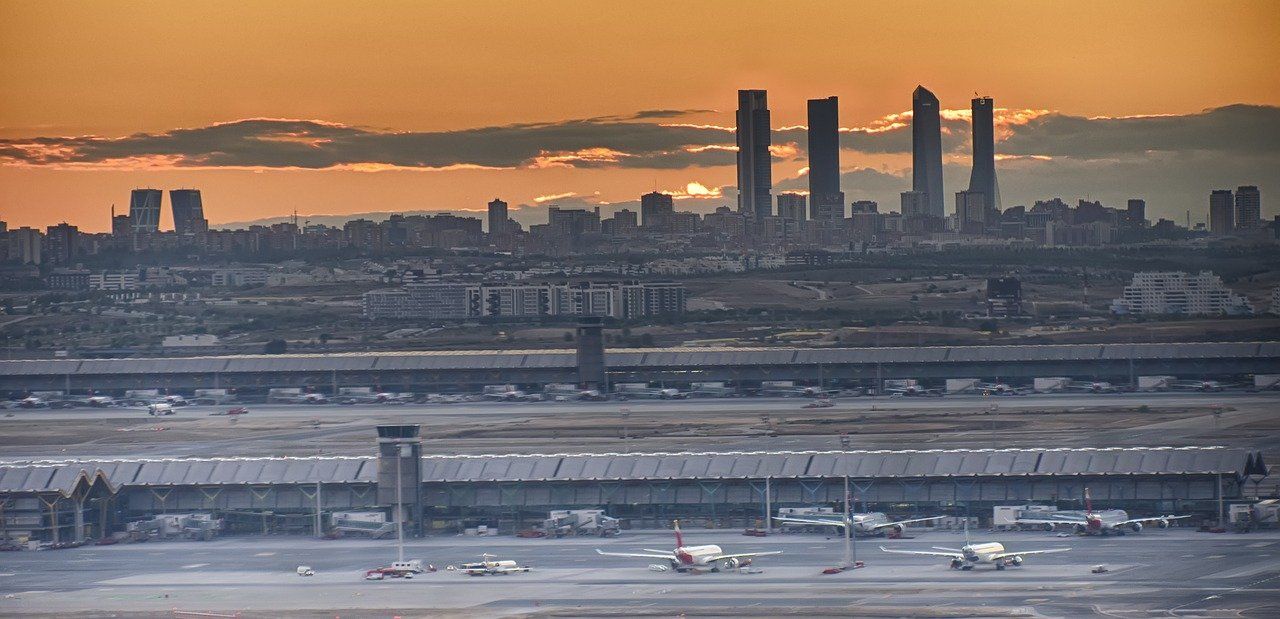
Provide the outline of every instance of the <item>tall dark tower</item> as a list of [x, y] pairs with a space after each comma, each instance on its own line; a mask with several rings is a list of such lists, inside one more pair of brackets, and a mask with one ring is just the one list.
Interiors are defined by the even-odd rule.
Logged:
[[603, 392], [607, 389], [604, 340], [603, 335], [603, 322], [600, 317], [592, 316], [585, 316], [580, 318], [576, 328], [578, 378], [579, 386], [583, 388], [594, 388]]
[[195, 189], [176, 189], [170, 191], [170, 201], [173, 217], [175, 232], [179, 234], [193, 234], [207, 231], [208, 225], [203, 213], [202, 201], [200, 191]]
[[939, 101], [934, 94], [922, 86], [918, 86], [913, 93], [912, 137], [913, 141], [913, 191], [924, 193], [927, 207], [925, 214], [940, 218], [945, 217], [944, 196], [942, 170], [942, 157]]
[[739, 211], [759, 220], [772, 215], [773, 207], [771, 193], [771, 133], [770, 114], [767, 104], [767, 93], [763, 90], [738, 90], [737, 137], [737, 182], [739, 194]]
[[506, 233], [508, 220], [508, 204], [500, 199], [496, 198], [487, 204], [488, 228], [489, 235], [500, 235]]
[[808, 100], [808, 114], [809, 198], [813, 219], [842, 219], [844, 215], [844, 197], [840, 187], [838, 98], [833, 96], [828, 98]]
[[986, 212], [985, 221], [990, 222], [999, 221], [1000, 199], [995, 167], [993, 115], [994, 103], [991, 97], [979, 97], [972, 100], [972, 128], [973, 160], [969, 191], [982, 193]]

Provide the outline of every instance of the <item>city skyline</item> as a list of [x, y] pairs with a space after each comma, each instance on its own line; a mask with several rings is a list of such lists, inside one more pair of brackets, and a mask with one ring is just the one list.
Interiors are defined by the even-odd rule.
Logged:
[[[1075, 12], [1053, 2], [1001, 11], [997, 20], [951, 5], [903, 14], [871, 7], [824, 7], [823, 33], [859, 27], [857, 41], [836, 35], [795, 41], [744, 40], [753, 27], [788, 23], [785, 10], [762, 10], [724, 19], [727, 4], [680, 7], [692, 20], [671, 20], [675, 7], [624, 20], [606, 11], [575, 29], [571, 44], [550, 47], [515, 25], [540, 9], [535, 3], [516, 10], [483, 3], [433, 16], [442, 30], [428, 42], [405, 27], [422, 8], [392, 23], [375, 15], [315, 10], [299, 28], [282, 27], [296, 13], [278, 6], [211, 12], [141, 3], [124, 7], [83, 2], [78, 5], [5, 6], [6, 58], [0, 90], [11, 104], [0, 110], [0, 218], [14, 225], [46, 226], [65, 220], [88, 231], [108, 231], [110, 207], [135, 187], [199, 187], [212, 227], [273, 216], [433, 210], [481, 211], [495, 194], [510, 201], [513, 212], [551, 204], [637, 209], [638, 196], [655, 188], [675, 195], [687, 209], [704, 212], [735, 203], [733, 91], [752, 87], [770, 93], [773, 193], [807, 190], [807, 100], [839, 97], [841, 184], [846, 203], [865, 198], [892, 205], [912, 184], [908, 90], [924, 83], [940, 100], [946, 211], [970, 175], [967, 102], [976, 90], [1000, 100], [993, 121], [1004, 206], [1057, 196], [1121, 203], [1132, 196], [1147, 198], [1152, 217], [1178, 218], [1187, 210], [1201, 210], [1210, 188], [1257, 184], [1264, 192], [1278, 184], [1280, 115], [1274, 30], [1277, 15], [1261, 2], [1211, 10], [1193, 3], [1093, 7]], [[678, 62], [620, 43], [651, 20], [663, 24], [652, 43], [679, 46]], [[1164, 35], [1207, 36], [1229, 27], [1237, 39], [1233, 50], [1195, 50]], [[1079, 33], [1081, 44], [1065, 50], [1035, 34], [1048, 18]], [[287, 79], [253, 58], [268, 57], [264, 44], [292, 68]], [[141, 48], [107, 36], [127, 25], [150, 42]], [[468, 43], [478, 23], [494, 31], [483, 51]], [[240, 40], [245, 23], [264, 33], [229, 49], [226, 40]], [[946, 32], [973, 33], [967, 46], [948, 46]], [[721, 31], [698, 30], [696, 18], [718, 16]], [[543, 68], [534, 76], [508, 59], [520, 57]], [[910, 32], [930, 32], [938, 42], [905, 36]], [[586, 46], [601, 50], [586, 60], [576, 51]], [[358, 43], [382, 40], [378, 53]], [[836, 58], [858, 58], [849, 71]], [[696, 57], [696, 72], [681, 63]]]

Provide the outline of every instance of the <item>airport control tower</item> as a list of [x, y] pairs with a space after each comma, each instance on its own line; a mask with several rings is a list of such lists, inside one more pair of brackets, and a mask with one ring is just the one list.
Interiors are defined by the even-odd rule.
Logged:
[[601, 317], [593, 316], [585, 316], [580, 319], [576, 329], [578, 382], [580, 388], [600, 390], [602, 393], [607, 391], [604, 341], [603, 334], [603, 321]]
[[393, 507], [393, 519], [402, 511], [394, 509], [398, 504], [402, 509], [404, 528], [418, 535], [422, 535], [421, 464], [421, 446], [420, 425], [377, 425], [378, 441], [377, 497], [378, 505], [389, 505]]

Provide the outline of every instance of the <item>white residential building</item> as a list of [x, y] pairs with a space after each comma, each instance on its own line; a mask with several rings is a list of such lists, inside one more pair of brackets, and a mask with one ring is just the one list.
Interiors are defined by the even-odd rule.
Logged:
[[139, 289], [139, 273], [135, 270], [113, 272], [107, 271], [89, 274], [89, 288], [96, 290], [130, 291]]
[[1253, 309], [1248, 300], [1223, 285], [1221, 278], [1208, 270], [1195, 274], [1181, 272], [1135, 272], [1131, 285], [1125, 287], [1122, 297], [1114, 300], [1111, 308], [1114, 313], [1155, 314], [1183, 314], [1187, 315], [1220, 314], [1240, 315], [1253, 313]]
[[237, 287], [249, 285], [261, 286], [268, 283], [267, 270], [260, 268], [230, 268], [214, 270], [211, 274], [211, 285], [215, 287]]

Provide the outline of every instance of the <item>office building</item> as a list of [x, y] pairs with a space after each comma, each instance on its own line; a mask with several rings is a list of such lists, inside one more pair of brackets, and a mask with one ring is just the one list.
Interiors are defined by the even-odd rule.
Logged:
[[1209, 225], [1210, 233], [1216, 235], [1227, 235], [1233, 233], [1235, 228], [1234, 219], [1235, 204], [1231, 190], [1213, 190], [1210, 197], [1209, 212]]
[[1198, 274], [1190, 274], [1183, 272], [1136, 272], [1130, 284], [1124, 288], [1122, 297], [1112, 301], [1112, 311], [1116, 313], [1151, 314], [1213, 315], [1218, 314], [1243, 315], [1253, 313], [1253, 309], [1248, 300], [1225, 287], [1219, 277], [1210, 271], [1203, 271]]
[[985, 196], [980, 192], [964, 190], [956, 193], [956, 232], [971, 234], [980, 234], [985, 230], [987, 214]]
[[789, 192], [784, 192], [777, 195], [777, 209], [778, 217], [794, 221], [804, 221], [806, 218], [805, 212], [806, 208], [806, 196], [802, 194]]
[[1234, 197], [1234, 225], [1237, 230], [1253, 230], [1261, 227], [1261, 216], [1260, 193], [1257, 186], [1239, 186]]
[[1001, 207], [995, 165], [993, 116], [994, 110], [993, 98], [987, 97], [978, 97], [971, 100], [972, 166], [969, 191], [982, 193], [986, 212], [983, 219], [988, 222], [994, 222], [998, 220]]
[[131, 194], [129, 214], [132, 232], [136, 234], [140, 233], [144, 234], [157, 232], [159, 228], [159, 222], [161, 211], [162, 191], [157, 189], [134, 189]]
[[508, 210], [508, 203], [500, 199], [496, 198], [487, 204], [488, 232], [491, 235], [499, 235], [507, 233], [509, 217]]
[[918, 86], [913, 93], [912, 139], [913, 149], [913, 191], [925, 193], [928, 206], [927, 215], [940, 218], [945, 217], [942, 166], [941, 130], [939, 101], [934, 94], [922, 86]]
[[1127, 203], [1127, 209], [1125, 214], [1125, 218], [1130, 225], [1137, 227], [1145, 227], [1147, 223], [1145, 211], [1146, 205], [1145, 200], [1141, 199], [1129, 199]]
[[672, 216], [674, 212], [674, 200], [671, 195], [654, 191], [641, 196], [641, 226], [647, 229], [655, 231], [670, 231], [672, 226]]
[[878, 203], [870, 200], [859, 200], [852, 203], [850, 209], [851, 214], [868, 213], [878, 213]]
[[526, 318], [535, 319], [554, 316], [602, 316], [625, 318], [684, 312], [686, 307], [686, 293], [683, 285], [675, 282], [581, 282], [577, 283], [484, 283], [470, 284], [414, 283], [400, 289], [373, 291], [364, 294], [364, 315], [371, 319], [408, 319], [445, 320], [467, 318]]
[[808, 174], [810, 203], [814, 206], [814, 219], [842, 219], [844, 197], [840, 189], [840, 154], [838, 108], [838, 98], [833, 96], [822, 99], [809, 100], [807, 104], [808, 120], [808, 147], [809, 169]]
[[174, 224], [174, 231], [179, 234], [197, 234], [208, 230], [208, 223], [204, 216], [200, 191], [193, 189], [177, 189], [170, 191], [170, 200]]
[[767, 93], [763, 90], [739, 90], [738, 96], [736, 140], [737, 148], [737, 180], [739, 212], [758, 219], [772, 215], [771, 178], [771, 133], [770, 114], [767, 103]]

